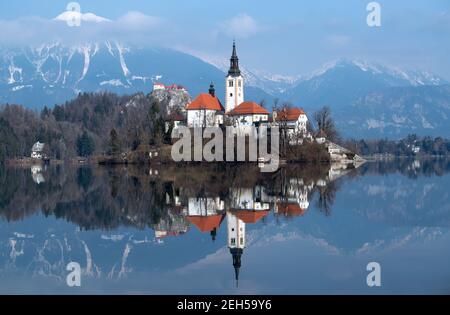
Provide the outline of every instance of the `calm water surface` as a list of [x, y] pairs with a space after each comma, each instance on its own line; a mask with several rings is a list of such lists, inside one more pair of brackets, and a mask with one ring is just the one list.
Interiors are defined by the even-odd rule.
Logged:
[[[450, 293], [450, 175], [450, 163], [446, 160], [429, 161], [371, 162], [354, 169], [337, 166], [288, 166], [272, 174], [262, 174], [254, 167], [190, 167], [150, 169], [146, 168], [44, 167], [0, 169], [0, 294], [42, 293], [87, 294], [93, 293], [196, 294], [263, 294], [356, 293], [363, 294]], [[366, 285], [366, 266], [371, 261], [380, 262], [382, 287], [371, 288]], [[70, 287], [66, 285], [67, 263], [74, 261], [82, 266], [81, 287]]]

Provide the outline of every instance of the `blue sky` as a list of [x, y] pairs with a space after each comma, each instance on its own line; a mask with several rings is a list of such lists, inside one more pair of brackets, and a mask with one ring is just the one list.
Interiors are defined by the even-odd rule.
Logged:
[[[222, 60], [228, 56], [232, 39], [237, 38], [240, 59], [247, 67], [271, 73], [290, 74], [307, 74], [325, 63], [338, 58], [354, 58], [380, 62], [393, 66], [428, 70], [450, 79], [450, 0], [432, 0], [428, 1], [414, 0], [378, 1], [381, 6], [381, 27], [369, 28], [366, 23], [368, 0], [333, 1], [329, 0], [309, 1], [287, 0], [274, 1], [258, 0], [218, 0], [214, 1], [194, 0], [171, 0], [159, 1], [137, 0], [119, 1], [97, 0], [80, 0], [82, 13], [91, 12], [115, 22], [99, 28], [88, 28], [82, 25], [82, 36], [93, 36], [97, 39], [125, 39], [140, 45], [165, 46], [182, 50], [213, 60]], [[0, 27], [4, 30], [0, 36], [0, 45], [21, 44], [36, 40], [53, 40], [59, 36], [67, 39], [67, 27], [50, 27], [45, 23], [63, 12], [69, 1], [55, 0], [19, 0], [0, 3]]]

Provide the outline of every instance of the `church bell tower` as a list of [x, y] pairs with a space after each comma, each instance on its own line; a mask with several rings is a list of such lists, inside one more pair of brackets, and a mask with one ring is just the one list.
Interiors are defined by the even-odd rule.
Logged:
[[233, 259], [233, 264], [235, 275], [236, 286], [238, 286], [239, 277], [239, 273], [241, 265], [241, 258], [246, 242], [246, 238], [245, 223], [234, 214], [231, 212], [227, 212], [227, 225], [228, 247]]
[[244, 101], [244, 81], [239, 68], [239, 59], [236, 52], [236, 45], [233, 41], [233, 48], [232, 55], [230, 61], [230, 68], [227, 75], [226, 80], [226, 93], [225, 97], [226, 103], [226, 113], [232, 110], [239, 105]]

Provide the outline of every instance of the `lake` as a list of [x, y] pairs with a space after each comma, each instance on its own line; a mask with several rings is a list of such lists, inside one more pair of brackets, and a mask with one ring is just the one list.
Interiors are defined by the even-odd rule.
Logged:
[[[450, 189], [450, 160], [441, 160], [368, 162], [356, 168], [345, 165], [288, 165], [273, 173], [261, 173], [257, 167], [247, 165], [175, 166], [148, 167], [34, 166], [30, 168], [0, 168], [0, 294], [11, 294], [291, 294], [450, 294]], [[369, 287], [366, 280], [369, 272], [366, 265], [375, 261], [381, 268], [381, 286]], [[81, 266], [80, 286], [69, 286], [67, 264], [74, 262]]]

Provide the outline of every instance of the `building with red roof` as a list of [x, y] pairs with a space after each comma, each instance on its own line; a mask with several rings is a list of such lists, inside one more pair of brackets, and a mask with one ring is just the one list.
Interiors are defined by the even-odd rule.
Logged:
[[252, 224], [256, 223], [266, 216], [270, 213], [270, 210], [233, 210], [232, 213], [243, 222], [248, 224]]
[[187, 216], [186, 218], [189, 222], [197, 227], [202, 233], [207, 232], [211, 232], [215, 230], [218, 230], [223, 220], [224, 216], [224, 214], [215, 214], [217, 215], [199, 216]]
[[274, 111], [274, 121], [275, 121], [296, 122], [302, 116], [306, 116], [306, 113], [302, 110], [304, 109], [296, 108], [285, 108], [280, 110]]
[[295, 202], [278, 202], [276, 205], [276, 211], [277, 215], [279, 215], [287, 217], [295, 217], [302, 216], [306, 213], [306, 209], [301, 208], [299, 204]]
[[229, 112], [227, 114], [231, 116], [248, 115], [264, 115], [268, 116], [270, 114], [269, 113], [266, 109], [259, 105], [254, 102], [248, 101], [242, 103], [235, 108]]
[[186, 122], [186, 118], [183, 114], [175, 112], [171, 112], [165, 119], [165, 132], [169, 132], [169, 131], [172, 126], [172, 129], [177, 129], [178, 127]]
[[162, 90], [178, 90], [187, 91], [187, 89], [183, 86], [175, 84], [167, 85], [164, 84], [160, 82], [154, 82], [153, 85], [153, 91]]
[[219, 99], [215, 95], [215, 89], [212, 83], [209, 90], [209, 93], [202, 93], [197, 96], [192, 102], [188, 104], [186, 108], [187, 114], [187, 124], [189, 128], [198, 127], [209, 127], [218, 126], [223, 124], [223, 117], [224, 109]]
[[303, 143], [303, 138], [313, 138], [310, 134], [307, 129], [308, 119], [306, 114], [302, 108], [284, 108], [280, 110], [275, 110], [273, 113], [273, 123], [279, 126], [281, 130], [282, 135], [288, 138], [290, 144], [299, 144]]
[[248, 101], [242, 103], [235, 108], [226, 114], [231, 118], [234, 126], [239, 127], [250, 126], [254, 126], [258, 125], [262, 123], [268, 123], [269, 113], [266, 109], [254, 102]]

